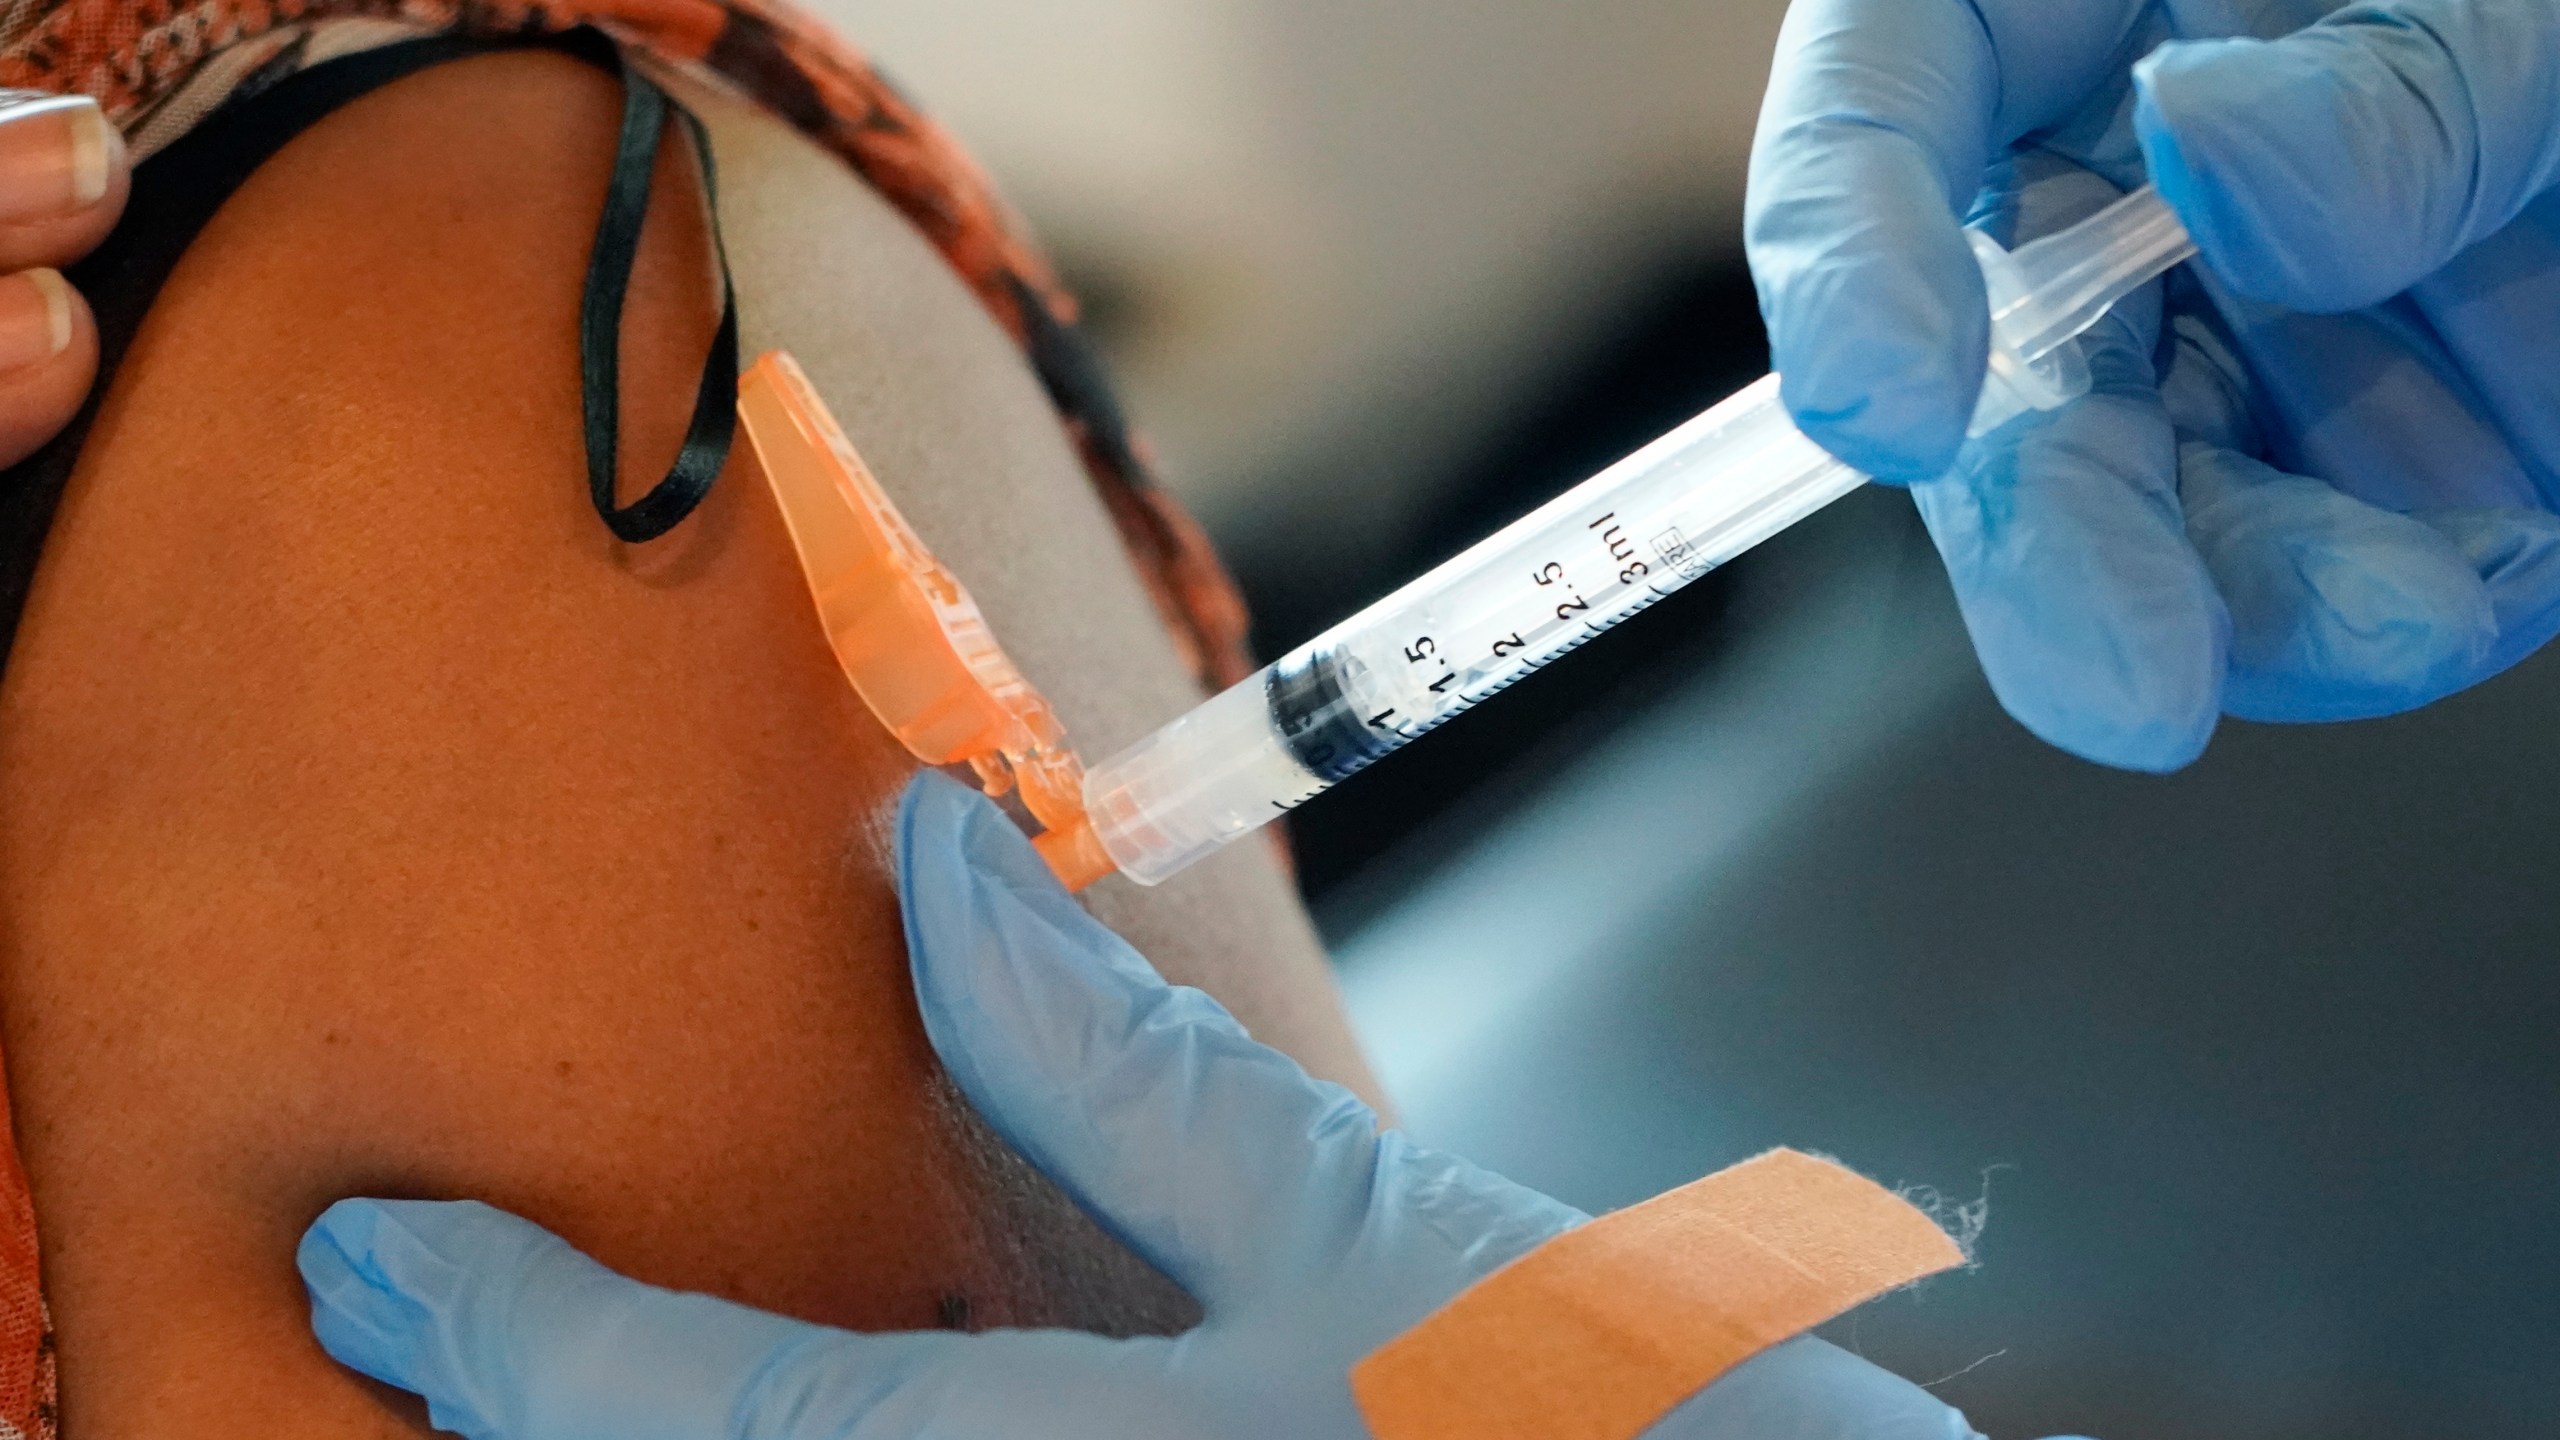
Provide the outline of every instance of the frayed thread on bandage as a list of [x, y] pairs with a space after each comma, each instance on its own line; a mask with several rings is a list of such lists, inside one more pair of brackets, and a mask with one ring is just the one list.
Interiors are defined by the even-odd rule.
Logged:
[[1964, 1256], [1963, 1268], [1970, 1270], [1980, 1265], [1979, 1248], [1982, 1236], [1988, 1226], [1991, 1176], [2006, 1166], [1994, 1166], [1984, 1169], [1982, 1191], [1972, 1200], [1960, 1201], [1933, 1186], [1915, 1185], [1901, 1187], [1895, 1192], [1900, 1198], [1932, 1219], [1955, 1243]]

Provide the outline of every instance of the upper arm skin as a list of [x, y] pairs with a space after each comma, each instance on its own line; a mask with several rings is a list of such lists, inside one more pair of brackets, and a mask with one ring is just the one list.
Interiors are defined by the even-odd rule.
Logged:
[[[979, 1323], [1148, 1319], [1161, 1298], [1067, 1209], [1034, 1200], [953, 1109], [916, 1022], [876, 823], [913, 765], [858, 705], [824, 649], [782, 531], [744, 449], [700, 513], [665, 541], [631, 550], [611, 541], [584, 499], [575, 342], [576, 297], [620, 110], [612, 79], [558, 55], [524, 52], [444, 65], [364, 97], [299, 138], [235, 195], [174, 274], [113, 386], [66, 499], [0, 693], [0, 1019], [20, 1140], [36, 1193], [72, 1437], [409, 1434], [309, 1341], [290, 1255], [301, 1225], [339, 1194], [472, 1195], [525, 1212], [641, 1277], [861, 1327], [932, 1325], [956, 1294]], [[720, 122], [747, 334], [794, 347], [853, 435], [1088, 746], [1115, 744], [1185, 699], [1167, 647], [1021, 363], [912, 233], [828, 218], [776, 160], [732, 156], [739, 116]], [[1360, 1072], [1301, 919], [1262, 857], [1243, 856], [1184, 893], [1100, 902], [1171, 973], [1225, 995], [1258, 1031], [1347, 1079]], [[678, 146], [668, 146], [625, 321], [625, 476], [645, 484], [674, 450], [712, 323], [706, 238]], [[847, 177], [828, 205], [894, 220]]]
[[[940, 559], [971, 589], [1012, 658], [1053, 703], [1084, 759], [1097, 763], [1200, 701], [1201, 691], [1170, 645], [1058, 418], [1018, 349], [917, 232], [873, 191], [765, 112], [675, 77], [669, 88], [708, 124], [719, 168], [722, 231], [738, 284], [743, 347], [749, 356], [772, 347], [792, 351], [880, 480]], [[1380, 1098], [1343, 1018], [1322, 951], [1291, 883], [1262, 844], [1238, 845], [1154, 891], [1111, 877], [1087, 894], [1089, 906], [1172, 979], [1211, 991], [1261, 1038], [1377, 1103]]]

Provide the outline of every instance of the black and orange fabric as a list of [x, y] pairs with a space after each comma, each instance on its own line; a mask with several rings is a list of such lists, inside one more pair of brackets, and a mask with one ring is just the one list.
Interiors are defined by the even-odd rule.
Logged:
[[[1075, 325], [1077, 306], [979, 169], [945, 133], [915, 110], [855, 49], [815, 17], [772, 0], [200, 0], [0, 0], [0, 87], [95, 96], [139, 161], [167, 148], [219, 109], [328, 62], [438, 35], [512, 42], [600, 30], [633, 62], [703, 74], [753, 100], [835, 155], [915, 224], [1022, 348], [1052, 398], [1172, 636], [1205, 686], [1223, 686], [1249, 673], [1243, 605], [1200, 530], [1146, 477], [1144, 460]], [[44, 1309], [34, 1210], [0, 1094], [0, 1440], [56, 1440], [52, 1337]]]

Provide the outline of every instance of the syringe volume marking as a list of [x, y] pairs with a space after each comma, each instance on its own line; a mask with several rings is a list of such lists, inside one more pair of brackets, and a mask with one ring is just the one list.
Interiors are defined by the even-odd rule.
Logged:
[[1588, 523], [1585, 528], [1600, 532], [1602, 542], [1609, 552], [1613, 561], [1621, 563], [1634, 556], [1634, 546], [1625, 539], [1621, 527], [1616, 524], [1616, 513], [1610, 510]]
[[1327, 784], [1319, 784], [1293, 793], [1285, 797], [1272, 799], [1270, 803], [1275, 812], [1285, 813], [1294, 810], [1316, 796], [1325, 793], [1331, 786]]
[[1448, 662], [1437, 657], [1435, 640], [1427, 635], [1418, 638], [1414, 643], [1405, 647], [1404, 653], [1407, 661], [1414, 665], [1437, 664], [1445, 671], [1437, 680], [1429, 682], [1429, 688], [1436, 694], [1444, 693], [1447, 687], [1458, 682], [1459, 677], [1455, 670], [1448, 667]]
[[1296, 655], [1272, 667], [1266, 688], [1270, 717], [1299, 765], [1330, 786], [1400, 746], [1403, 738], [1394, 732], [1374, 730], [1347, 698], [1344, 658], [1329, 650]]
[[1619, 583], [1631, 585], [1649, 573], [1651, 567], [1637, 557], [1636, 545], [1625, 536], [1613, 510], [1587, 523], [1586, 529], [1597, 531], [1612, 563], [1618, 566]]

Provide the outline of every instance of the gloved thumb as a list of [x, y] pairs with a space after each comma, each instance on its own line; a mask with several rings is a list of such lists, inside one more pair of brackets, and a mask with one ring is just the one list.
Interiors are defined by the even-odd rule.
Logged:
[[2336, 313], [2372, 305], [2406, 289], [2509, 223], [2538, 196], [2560, 184], [2560, 28], [2549, 0], [2398, 0], [2355, 8], [2279, 39], [2176, 42], [2160, 48], [2136, 66], [2136, 130], [2154, 181], [2185, 221], [2209, 265], [2238, 292], [2296, 310]]

